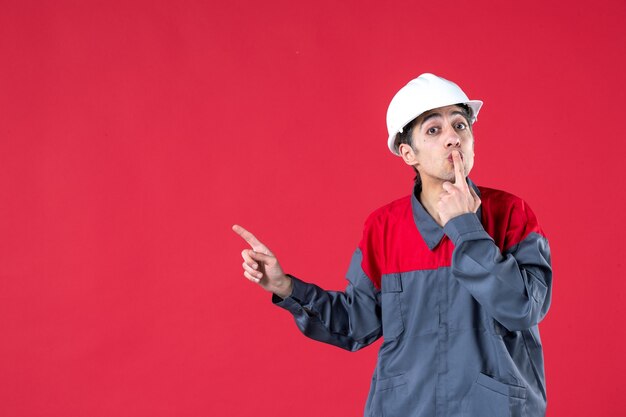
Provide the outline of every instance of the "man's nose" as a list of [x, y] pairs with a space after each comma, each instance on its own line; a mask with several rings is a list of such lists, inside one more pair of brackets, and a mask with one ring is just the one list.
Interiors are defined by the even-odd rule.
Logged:
[[457, 132], [453, 129], [449, 129], [446, 133], [445, 140], [445, 146], [446, 148], [455, 147], [459, 147], [461, 143], [461, 139]]

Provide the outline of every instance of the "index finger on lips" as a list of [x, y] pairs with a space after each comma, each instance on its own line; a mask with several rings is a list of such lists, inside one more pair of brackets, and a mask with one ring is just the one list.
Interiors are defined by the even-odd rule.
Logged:
[[455, 174], [455, 185], [459, 186], [460, 185], [466, 185], [464, 173], [464, 166], [459, 151], [454, 150], [452, 154], [454, 166]]

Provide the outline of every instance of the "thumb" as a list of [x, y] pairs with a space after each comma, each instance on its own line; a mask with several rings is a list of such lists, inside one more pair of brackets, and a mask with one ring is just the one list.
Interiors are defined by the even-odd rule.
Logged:
[[267, 264], [271, 262], [274, 257], [270, 255], [259, 252], [257, 252], [253, 250], [248, 250], [248, 255], [255, 260]]

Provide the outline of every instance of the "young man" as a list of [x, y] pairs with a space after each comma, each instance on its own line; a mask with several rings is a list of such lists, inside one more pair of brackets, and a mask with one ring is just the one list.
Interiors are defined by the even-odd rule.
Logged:
[[300, 330], [308, 337], [354, 351], [366, 346], [384, 336], [365, 409], [365, 416], [406, 417], [487, 416], [541, 416], [545, 414], [546, 398], [543, 356], [538, 327], [550, 305], [552, 276], [548, 243], [533, 213], [524, 201], [506, 192], [477, 186], [467, 178], [474, 163], [474, 142], [472, 126], [482, 105], [482, 101], [470, 100], [456, 84], [432, 74], [422, 74], [402, 88], [391, 101], [387, 116], [389, 149], [415, 169], [417, 175], [413, 194], [395, 201], [373, 212], [366, 221], [362, 239], [354, 254], [347, 274], [348, 284], [344, 292], [327, 291], [284, 273], [272, 252], [249, 232], [237, 225], [232, 228], [252, 246], [242, 252], [244, 276], [272, 293], [274, 303], [292, 313]]

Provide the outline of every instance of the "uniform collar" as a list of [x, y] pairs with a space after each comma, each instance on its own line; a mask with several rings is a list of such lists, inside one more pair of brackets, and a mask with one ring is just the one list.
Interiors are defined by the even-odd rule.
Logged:
[[[443, 228], [437, 224], [431, 216], [425, 209], [420, 202], [418, 198], [419, 194], [421, 191], [421, 184], [416, 184], [412, 194], [411, 201], [413, 217], [418, 230], [425, 242], [431, 251], [439, 244], [444, 235]], [[480, 198], [480, 192], [476, 185], [467, 177], [467, 182], [474, 190]], [[479, 220], [481, 219], [481, 209], [480, 206], [476, 214]]]

